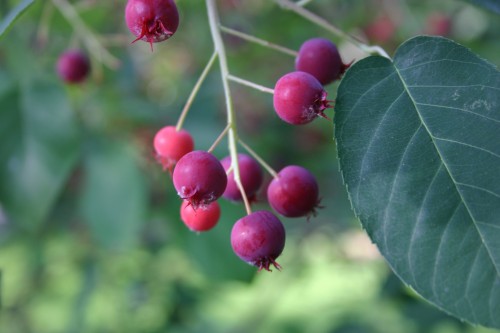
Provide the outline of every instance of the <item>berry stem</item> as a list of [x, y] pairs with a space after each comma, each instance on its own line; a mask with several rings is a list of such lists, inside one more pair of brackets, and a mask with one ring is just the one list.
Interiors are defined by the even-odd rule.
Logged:
[[224, 91], [227, 115], [228, 137], [229, 152], [231, 157], [231, 165], [233, 168], [234, 180], [240, 191], [244, 202], [247, 214], [251, 214], [251, 208], [242, 184], [240, 174], [240, 170], [238, 161], [237, 140], [237, 129], [231, 94], [228, 79], [229, 72], [225, 50], [225, 47], [220, 33], [219, 26], [220, 22], [215, 2], [215, 0], [206, 0], [208, 19], [213, 42], [215, 47], [215, 51], [218, 55], [222, 81]]
[[389, 55], [379, 46], [371, 46], [366, 44], [359, 39], [343, 31], [335, 26], [331, 24], [326, 20], [319, 16], [302, 7], [296, 3], [289, 0], [273, 0], [277, 3], [286, 9], [292, 10], [297, 14], [343, 39], [348, 41], [363, 51], [369, 54], [376, 54], [390, 59]]
[[201, 86], [208, 74], [217, 57], [217, 53], [215, 50], [197, 81], [191, 92], [187, 101], [183, 109], [176, 125], [176, 130], [179, 131], [182, 127], [189, 110]]
[[268, 164], [252, 149], [244, 142], [240, 139], [238, 139], [240, 145], [244, 147], [252, 157], [256, 159], [273, 178], [278, 178], [278, 175], [276, 171]]
[[248, 41], [280, 52], [294, 57], [298, 55], [297, 51], [287, 48], [253, 36], [233, 29], [220, 25], [219, 27], [222, 32], [235, 36]]
[[107, 51], [107, 49], [103, 47], [97, 37], [83, 21], [74, 7], [66, 0], [51, 0], [65, 18], [73, 27], [75, 31], [81, 38], [91, 54], [101, 63], [112, 69], [117, 69], [120, 65], [120, 60]]
[[227, 79], [234, 82], [238, 83], [242, 85], [247, 86], [260, 91], [272, 94], [274, 94], [274, 89], [269, 88], [255, 83], [238, 77], [228, 74]]
[[212, 153], [213, 151], [220, 142], [228, 132], [230, 128], [230, 127], [228, 124], [223, 131], [220, 134], [208, 150], [208, 152]]
[[302, 1], [298, 1], [296, 4], [299, 6], [304, 6], [313, 1], [311, 0], [300, 0]]
[[53, 16], [54, 6], [50, 2], [46, 2], [43, 7], [41, 16], [37, 31], [36, 38], [38, 46], [45, 46], [49, 38], [50, 22]]

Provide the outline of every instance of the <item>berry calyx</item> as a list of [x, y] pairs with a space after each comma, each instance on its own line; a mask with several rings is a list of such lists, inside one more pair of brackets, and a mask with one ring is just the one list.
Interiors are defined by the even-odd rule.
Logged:
[[233, 226], [231, 233], [231, 245], [236, 255], [244, 261], [259, 268], [259, 271], [263, 269], [271, 271], [270, 266], [272, 265], [280, 271], [281, 266], [275, 261], [283, 251], [285, 244], [285, 229], [281, 221], [275, 215], [268, 211], [256, 211], [238, 220]]
[[202, 232], [210, 230], [216, 226], [220, 217], [221, 213], [219, 204], [215, 201], [207, 205], [202, 206], [197, 209], [194, 208], [189, 202], [184, 200], [181, 205], [180, 212], [181, 219], [188, 228], [193, 231], [198, 232]]
[[162, 164], [164, 170], [168, 170], [171, 172], [176, 162], [186, 154], [194, 150], [194, 142], [192, 137], [189, 132], [183, 129], [177, 130], [175, 126], [165, 126], [156, 133], [153, 143], [156, 154], [156, 157], [159, 163]]
[[[263, 181], [263, 174], [262, 169], [257, 161], [248, 155], [239, 153], [238, 156], [238, 160], [241, 182], [247, 197], [250, 202], [255, 201], [256, 197], [256, 193], [260, 187]], [[228, 182], [225, 190], [223, 194], [223, 197], [229, 200], [236, 201], [242, 201], [242, 196], [234, 178], [234, 173], [232, 170], [228, 175]], [[231, 157], [228, 156], [221, 160], [221, 164], [227, 172], [231, 166]]]
[[70, 49], [61, 54], [58, 59], [56, 66], [57, 73], [61, 79], [67, 83], [72, 84], [80, 83], [84, 81], [87, 77], [90, 71], [90, 62], [88, 56], [80, 50], [76, 49]]
[[327, 93], [319, 81], [315, 77], [308, 73], [299, 71], [295, 71], [282, 76], [277, 82], [275, 86], [273, 100], [274, 109], [279, 117], [286, 122], [290, 124], [297, 125], [307, 124], [319, 116], [328, 119], [324, 113], [324, 109], [332, 107], [327, 99]]
[[174, 186], [179, 196], [190, 203], [195, 210], [202, 206], [207, 205], [216, 200], [223, 194], [227, 184], [227, 177], [224, 169], [219, 161], [210, 153], [203, 151], [193, 151], [183, 156], [177, 163], [175, 167], [172, 175]]
[[176, 4], [173, 0], [128, 0], [125, 10], [125, 17], [126, 23], [130, 31], [137, 37], [132, 43], [142, 40], [150, 43], [153, 50], [153, 43], [160, 42], [169, 39], [177, 30], [179, 23], [179, 16]]
[[335, 44], [329, 40], [324, 38], [313, 38], [304, 42], [301, 46], [295, 62], [295, 66], [296, 70], [306, 72], [314, 76], [322, 85], [326, 85], [340, 78], [342, 75], [351, 64], [344, 64], [337, 48]]
[[283, 168], [271, 182], [268, 187], [267, 192], [267, 196], [270, 206], [280, 214], [287, 217], [298, 217], [315, 215], [319, 204], [319, 190], [317, 182], [314, 176], [306, 169], [299, 166], [292, 165]]

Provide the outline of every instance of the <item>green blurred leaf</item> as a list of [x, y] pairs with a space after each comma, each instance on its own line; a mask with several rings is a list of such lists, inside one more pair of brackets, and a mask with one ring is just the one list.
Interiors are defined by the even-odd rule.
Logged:
[[340, 85], [337, 99], [335, 120], [337, 141], [342, 172], [355, 212], [371, 237], [396, 273], [426, 299], [448, 312], [470, 322], [500, 328], [500, 76], [496, 68], [467, 49], [447, 39], [435, 37], [416, 37], [403, 44], [398, 50], [393, 61], [380, 57], [370, 57], [355, 64], [346, 74]]
[[482, 7], [494, 12], [498, 14], [500, 14], [500, 1], [498, 0], [465, 0], [468, 2]]
[[144, 177], [137, 165], [137, 155], [130, 145], [119, 142], [112, 142], [101, 140], [90, 145], [90, 149], [85, 159], [85, 179], [81, 202], [82, 213], [90, 229], [95, 240], [106, 248], [119, 249], [126, 248], [134, 245], [138, 240], [142, 226], [145, 221], [147, 206], [147, 191]]
[[35, 0], [24, 0], [19, 4], [12, 10], [7, 15], [2, 21], [0, 24], [0, 40], [12, 26], [15, 22], [30, 6], [34, 4]]
[[37, 227], [45, 218], [76, 162], [79, 154], [79, 132], [72, 112], [63, 89], [58, 85], [46, 80], [37, 80], [23, 85], [21, 89], [13, 85], [0, 96], [0, 201], [13, 222], [32, 228]]

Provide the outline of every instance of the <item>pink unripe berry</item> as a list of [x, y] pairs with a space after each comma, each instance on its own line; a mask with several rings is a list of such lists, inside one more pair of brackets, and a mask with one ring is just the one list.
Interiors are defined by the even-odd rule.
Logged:
[[181, 205], [180, 212], [181, 219], [188, 228], [193, 231], [198, 232], [202, 232], [210, 230], [216, 226], [220, 217], [221, 213], [219, 204], [215, 201], [207, 205], [202, 206], [196, 209], [187, 201], [184, 200]]
[[80, 83], [86, 79], [90, 71], [90, 63], [89, 59], [86, 54], [79, 50], [75, 49], [71, 49], [66, 51], [60, 55], [57, 62], [56, 69], [57, 73], [61, 79], [67, 83], [73, 84]]
[[298, 166], [291, 165], [284, 168], [278, 173], [277, 177], [272, 180], [267, 189], [267, 198], [272, 208], [282, 215], [288, 217], [297, 217], [314, 215], [319, 203], [319, 190], [317, 182], [314, 176], [305, 168]]
[[336, 45], [327, 39], [323, 38], [312, 38], [303, 43], [299, 49], [299, 53], [296, 59], [295, 66], [296, 70], [306, 72], [314, 76], [322, 85], [326, 85], [340, 78], [341, 76], [350, 65], [343, 63]]
[[224, 169], [219, 161], [210, 153], [203, 151], [193, 151], [183, 156], [177, 163], [173, 172], [173, 180], [174, 186], [181, 198], [188, 201], [192, 205], [194, 209], [198, 209], [200, 206], [207, 205], [216, 200], [222, 195], [226, 187], [227, 181], [227, 177]]
[[315, 77], [308, 73], [299, 71], [295, 71], [282, 76], [277, 82], [275, 86], [273, 100], [274, 108], [278, 116], [287, 123], [298, 125], [307, 124], [319, 116], [327, 118], [323, 111], [327, 108], [331, 107], [327, 99], [327, 93], [319, 81]]
[[368, 38], [373, 41], [379, 43], [386, 43], [390, 41], [394, 36], [396, 32], [396, 27], [393, 21], [387, 16], [383, 16], [378, 18], [363, 29]]
[[150, 43], [152, 48], [152, 44], [166, 40], [172, 36], [177, 30], [179, 23], [179, 14], [174, 0], [128, 0], [125, 10], [125, 17], [126, 23], [129, 29], [137, 38], [133, 41], [142, 40]]
[[189, 132], [183, 129], [177, 130], [175, 126], [165, 126], [156, 133], [153, 143], [157, 159], [163, 166], [164, 170], [168, 169], [171, 171], [176, 162], [182, 157], [194, 149], [194, 142], [192, 137]]
[[234, 253], [244, 261], [259, 268], [259, 270], [264, 269], [270, 271], [270, 266], [274, 265], [278, 270], [282, 267], [275, 260], [282, 252], [284, 248], [286, 239], [284, 226], [281, 222], [275, 215], [268, 211], [256, 211], [238, 220], [233, 226], [231, 233], [231, 243]]
[[[254, 201], [256, 193], [260, 187], [263, 181], [263, 172], [258, 162], [251, 157], [245, 154], [238, 154], [238, 160], [241, 182], [247, 197], [250, 201]], [[232, 170], [228, 175], [228, 181], [223, 197], [229, 200], [238, 201], [242, 200], [242, 196], [234, 178], [234, 173]], [[226, 171], [231, 167], [231, 157], [228, 156], [221, 160], [221, 163]]]

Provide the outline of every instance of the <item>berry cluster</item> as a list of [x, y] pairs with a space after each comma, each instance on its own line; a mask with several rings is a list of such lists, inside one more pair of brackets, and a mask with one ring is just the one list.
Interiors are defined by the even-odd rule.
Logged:
[[[194, 141], [191, 135], [181, 127], [179, 122], [178, 126], [165, 126], [156, 133], [153, 142], [157, 160], [164, 168], [170, 171], [175, 189], [182, 200], [180, 211], [181, 219], [190, 230], [197, 232], [208, 231], [216, 226], [221, 214], [217, 200], [221, 197], [232, 202], [245, 202], [248, 214], [234, 223], [230, 237], [232, 247], [236, 255], [246, 262], [269, 271], [271, 266], [281, 268], [276, 259], [283, 251], [285, 243], [285, 229], [279, 218], [271, 212], [264, 210], [251, 212], [250, 204], [258, 200], [256, 194], [263, 184], [263, 167], [269, 171], [273, 177], [267, 188], [267, 200], [272, 209], [280, 215], [291, 218], [308, 217], [315, 214], [320, 202], [318, 184], [313, 174], [301, 166], [290, 165], [277, 172], [273, 171], [255, 152], [245, 145], [250, 155], [241, 153], [229, 155], [219, 160], [210, 151], [194, 150]], [[323, 86], [339, 79], [349, 65], [343, 63], [335, 44], [323, 38], [314, 38], [305, 42], [300, 49], [296, 58], [295, 71], [286, 74], [278, 80], [274, 89], [273, 105], [277, 115], [287, 123], [295, 125], [307, 124], [318, 117], [327, 118], [324, 111], [331, 106]], [[172, 9], [173, 2], [164, 0], [165, 5], [161, 12], [156, 13], [159, 1], [149, 1], [150, 5], [145, 19], [138, 19], [138, 4], [145, 5], [148, 1], [142, 0], [129, 0], [126, 9], [126, 18], [129, 28], [137, 37], [150, 43], [161, 41], [164, 36], [164, 28], [169, 26], [168, 30], [175, 32], [178, 22], [177, 11]]]
[[[264, 210], [251, 212], [251, 204], [258, 201], [257, 193], [262, 186], [264, 177], [263, 167], [274, 177], [267, 187], [267, 200], [271, 208], [281, 216], [293, 218], [315, 216], [320, 201], [318, 184], [313, 174], [301, 166], [289, 165], [276, 172], [249, 147], [240, 141], [249, 154], [237, 153], [234, 141], [229, 155], [219, 160], [211, 152], [220, 139], [231, 130], [236, 141], [235, 128], [229, 125], [208, 151], [194, 149], [195, 143], [191, 134], [181, 127], [190, 105], [188, 102], [176, 126], [169, 125], [162, 128], [155, 135], [153, 145], [157, 160], [170, 174], [175, 188], [181, 200], [180, 209], [180, 218], [191, 231], [204, 232], [212, 229], [217, 225], [221, 212], [218, 201], [221, 197], [231, 202], [243, 202], [248, 214], [235, 222], [230, 237], [233, 250], [241, 259], [262, 269], [270, 270], [270, 266], [281, 268], [276, 259], [283, 251], [285, 243], [285, 229], [279, 218], [271, 212]], [[273, 93], [273, 103], [276, 114], [285, 122], [294, 125], [304, 125], [319, 117], [328, 119], [324, 111], [332, 106], [323, 86], [338, 80], [349, 66], [343, 63], [335, 44], [325, 38], [314, 38], [304, 42], [296, 56], [295, 70], [282, 76], [276, 83]], [[141, 40], [151, 45], [169, 39], [177, 30], [179, 23], [178, 11], [174, 0], [128, 0], [125, 9], [125, 20], [129, 30], [137, 37], [132, 43]], [[56, 68], [63, 80], [69, 83], [83, 82], [90, 69], [88, 58], [80, 51], [71, 51], [62, 55]], [[220, 50], [212, 58], [199, 81], [202, 81], [217, 55], [223, 57]]]

